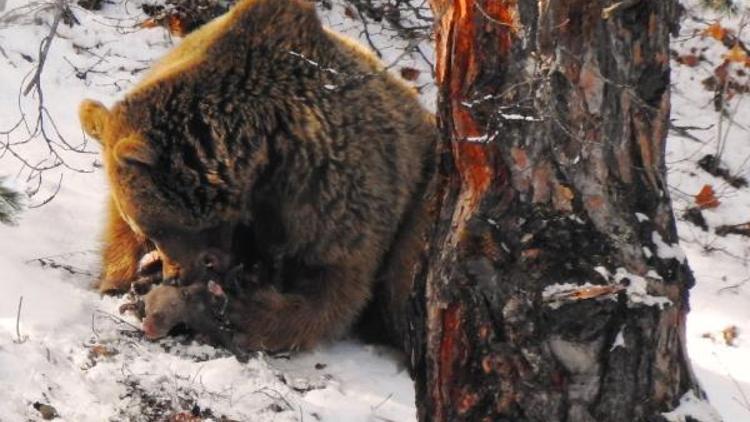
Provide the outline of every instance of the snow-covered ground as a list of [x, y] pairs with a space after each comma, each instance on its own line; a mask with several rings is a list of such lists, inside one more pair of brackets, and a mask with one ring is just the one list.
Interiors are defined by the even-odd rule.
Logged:
[[[413, 384], [403, 364], [391, 351], [346, 340], [293, 358], [261, 356], [244, 365], [225, 352], [176, 339], [148, 343], [137, 334], [135, 319], [118, 315], [122, 298], [102, 297], [90, 288], [98, 269], [98, 236], [102, 226], [106, 188], [95, 143], [82, 147], [92, 154], [66, 152], [58, 135], [77, 148], [84, 138], [77, 120], [77, 104], [84, 98], [95, 98], [109, 105], [121, 97], [152, 61], [178, 41], [162, 28], [141, 29], [137, 25], [148, 17], [140, 11], [141, 0], [106, 2], [99, 13], [72, 6], [72, 12], [81, 24], [71, 27], [61, 22], [41, 75], [45, 106], [49, 113], [44, 128], [68, 166], [45, 171], [39, 193], [28, 201], [32, 207], [44, 201], [61, 186], [54, 199], [46, 205], [25, 211], [18, 227], [0, 227], [0, 422], [40, 420], [39, 404], [52, 405], [61, 418], [68, 421], [139, 421], [162, 420], [180, 411], [240, 421], [354, 421], [377, 420], [407, 421], [415, 418]], [[27, 97], [21, 95], [36, 68], [40, 41], [48, 34], [53, 15], [52, 2], [35, 3], [22, 0], [10, 0], [0, 23], [0, 142], [22, 143], [34, 129], [38, 102], [33, 92]], [[48, 155], [47, 146], [38, 134], [29, 144], [14, 146], [0, 157], [0, 176], [6, 175], [20, 189], [36, 189], [38, 178], [14, 154], [40, 167], [51, 163], [36, 163]], [[324, 14], [324, 20], [332, 26], [357, 31], [352, 25], [346, 25], [340, 6]], [[383, 55], [395, 61], [400, 53], [394, 48], [384, 50]], [[404, 56], [394, 66], [421, 66]], [[18, 333], [16, 327], [19, 298], [23, 299]], [[384, 40], [387, 34], [372, 34], [373, 39]], [[430, 80], [429, 69], [419, 78]], [[16, 126], [23, 112], [27, 120]], [[1, 133], [15, 127], [11, 134]]]
[[[77, 104], [85, 97], [113, 104], [153, 61], [177, 41], [161, 28], [140, 29], [142, 0], [111, 0], [98, 13], [72, 5], [71, 10], [80, 23], [71, 27], [61, 22], [41, 75], [45, 111], [44, 130], [67, 165], [44, 172], [39, 192], [27, 202], [34, 207], [60, 189], [47, 205], [25, 211], [18, 226], [0, 228], [0, 421], [40, 420], [44, 404], [52, 406], [64, 421], [152, 420], [182, 412], [232, 420], [414, 421], [415, 417], [413, 385], [399, 357], [388, 350], [345, 340], [312, 352], [288, 357], [260, 356], [243, 365], [219, 350], [174, 338], [150, 343], [139, 336], [133, 319], [118, 314], [122, 299], [100, 296], [90, 288], [98, 270], [97, 237], [102, 225], [106, 189], [95, 144], [80, 145], [84, 138], [77, 121]], [[728, 50], [714, 39], [700, 34], [716, 17], [689, 2], [687, 15], [701, 17], [701, 21], [687, 19], [672, 48], [680, 55], [703, 54], [696, 67], [673, 63], [673, 125], [703, 128], [689, 131], [697, 140], [671, 134], [668, 145], [669, 180], [677, 216], [694, 205], [694, 196], [706, 183], [714, 187], [720, 206], [702, 211], [710, 230], [704, 231], [688, 221], [677, 221], [682, 243], [697, 279], [688, 326], [688, 346], [693, 365], [711, 400], [726, 422], [750, 421], [750, 338], [749, 238], [736, 235], [718, 236], [716, 226], [750, 222], [750, 187], [738, 189], [696, 167], [697, 159], [716, 151], [718, 138], [726, 144], [721, 158], [733, 174], [750, 177], [750, 101], [746, 94], [734, 96], [723, 119], [713, 108], [713, 93], [701, 84], [722, 61]], [[40, 43], [52, 22], [51, 2], [8, 0], [0, 16], [0, 143], [21, 143], [35, 130], [39, 97], [22, 94], [37, 67]], [[434, 101], [434, 91], [429, 84], [430, 47], [422, 44], [424, 56], [401, 56], [402, 45], [378, 25], [370, 26], [366, 37], [356, 16], [334, 0], [332, 10], [322, 9], [324, 23], [377, 45], [395, 72], [407, 68], [416, 85], [425, 86], [423, 99], [427, 105]], [[20, 189], [35, 190], [40, 180], [14, 154], [35, 165], [50, 154], [39, 133], [31, 141], [0, 153], [0, 174]], [[747, 85], [749, 76], [737, 74], [743, 64], [733, 64], [730, 71], [736, 80]], [[721, 25], [737, 30], [741, 19], [721, 17]], [[91, 154], [65, 151], [60, 137]], [[721, 331], [737, 326], [737, 336], [727, 343]], [[23, 297], [20, 320], [16, 312]]]
[[[713, 92], [705, 88], [703, 81], [714, 74], [730, 51], [717, 40], [703, 34], [711, 24], [719, 22], [722, 27], [738, 31], [750, 22], [750, 8], [745, 4], [744, 16], [729, 17], [710, 13], [688, 1], [686, 18], [683, 23], [680, 36], [672, 41], [672, 49], [683, 57], [690, 55], [704, 56], [696, 66], [680, 65], [673, 60], [672, 120], [675, 126], [688, 126], [698, 128], [690, 131], [699, 141], [688, 139], [673, 132], [669, 138], [667, 148], [668, 181], [670, 185], [675, 215], [682, 216], [685, 210], [696, 205], [694, 196], [707, 184], [712, 186], [720, 203], [717, 207], [702, 210], [709, 229], [705, 231], [682, 218], [678, 219], [678, 230], [683, 248], [696, 277], [696, 285], [691, 291], [691, 311], [688, 317], [687, 336], [689, 353], [695, 370], [711, 402], [726, 422], [750, 421], [750, 279], [750, 237], [735, 235], [718, 236], [715, 227], [750, 222], [750, 188], [733, 188], [723, 179], [712, 176], [698, 167], [697, 162], [707, 154], [716, 154], [720, 147], [718, 140], [725, 144], [720, 158], [732, 175], [750, 178], [750, 99], [747, 94], [737, 94], [724, 106], [728, 113], [723, 117], [714, 109]], [[727, 73], [739, 84], [750, 87], [750, 62], [731, 64]], [[724, 330], [731, 339], [732, 327], [736, 327], [738, 337], [730, 341], [724, 340]], [[739, 34], [747, 43], [750, 27]]]

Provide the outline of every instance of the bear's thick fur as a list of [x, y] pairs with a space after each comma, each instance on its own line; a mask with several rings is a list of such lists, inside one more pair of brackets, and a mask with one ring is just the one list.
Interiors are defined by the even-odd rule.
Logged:
[[262, 262], [282, 283], [269, 283], [231, 302], [229, 317], [238, 330], [237, 345], [247, 349], [308, 349], [322, 340], [339, 334], [356, 320], [375, 293], [384, 305], [377, 313], [386, 319], [391, 335], [399, 336], [403, 308], [410, 290], [411, 268], [424, 229], [425, 195], [434, 173], [436, 134], [433, 116], [420, 106], [413, 90], [385, 71], [381, 63], [357, 43], [323, 28], [311, 5], [298, 0], [242, 0], [229, 11], [192, 34], [172, 51], [122, 100], [109, 110], [96, 101], [86, 100], [79, 107], [83, 130], [102, 143], [105, 167], [111, 186], [110, 213], [104, 243], [101, 291], [126, 290], [137, 277], [139, 258], [155, 246], [162, 258], [165, 278], [176, 277], [184, 284], [220, 280], [234, 265]]

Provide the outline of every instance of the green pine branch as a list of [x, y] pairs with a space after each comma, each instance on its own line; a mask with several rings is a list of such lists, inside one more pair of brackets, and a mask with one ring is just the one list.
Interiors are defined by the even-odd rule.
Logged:
[[739, 2], [735, 0], [701, 0], [700, 4], [704, 8], [714, 10], [718, 12], [733, 15], [739, 13]]
[[10, 188], [3, 183], [5, 179], [0, 177], [0, 223], [7, 224], [14, 224], [17, 216], [23, 208], [22, 194]]

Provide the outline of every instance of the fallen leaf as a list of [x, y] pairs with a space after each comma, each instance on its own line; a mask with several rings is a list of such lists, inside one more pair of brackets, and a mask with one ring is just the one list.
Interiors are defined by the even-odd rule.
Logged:
[[99, 344], [95, 344], [97, 345], [92, 346], [89, 352], [90, 358], [97, 358], [104, 357], [104, 358], [113, 356], [117, 354], [117, 350], [109, 348], [107, 346]]
[[150, 18], [148, 19], [147, 19], [140, 24], [140, 27], [145, 28], [153, 28], [160, 25], [158, 23], [154, 18]]
[[715, 22], [706, 28], [702, 33], [704, 36], [708, 36], [717, 40], [722, 41], [727, 34], [728, 30], [721, 26], [719, 22]]
[[168, 29], [172, 35], [180, 37], [184, 37], [188, 32], [187, 26], [184, 20], [180, 16], [173, 14], [168, 16]]
[[694, 67], [698, 65], [700, 61], [700, 59], [697, 55], [693, 54], [685, 54], [687, 55], [678, 56], [676, 60], [679, 63], [690, 67]]
[[731, 325], [722, 330], [722, 334], [725, 344], [729, 346], [736, 346], [735, 342], [738, 336], [738, 329], [735, 325]]
[[715, 193], [711, 185], [704, 185], [700, 192], [695, 196], [695, 202], [698, 207], [702, 209], [715, 208], [720, 205], [720, 201], [716, 198]]
[[400, 69], [400, 73], [402, 78], [409, 81], [415, 81], [419, 76], [421, 72], [417, 69], [409, 67], [404, 67]]
[[169, 422], [201, 422], [203, 418], [196, 416], [189, 412], [180, 412], [170, 415], [167, 420]]
[[739, 63], [745, 64], [748, 58], [746, 51], [740, 47], [739, 43], [736, 43], [729, 51], [724, 57], [728, 62]]

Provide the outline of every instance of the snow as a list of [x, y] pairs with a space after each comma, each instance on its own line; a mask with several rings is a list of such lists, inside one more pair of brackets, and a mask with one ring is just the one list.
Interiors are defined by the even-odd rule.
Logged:
[[646, 278], [629, 272], [624, 268], [618, 267], [613, 277], [614, 282], [618, 284], [622, 284], [627, 280], [626, 294], [628, 298], [628, 306], [633, 307], [641, 305], [646, 306], [657, 306], [661, 308], [673, 304], [668, 298], [660, 296], [656, 296], [649, 294], [647, 290], [648, 282]]
[[[9, 176], [4, 183], [30, 191], [42, 184], [29, 206], [39, 205], [57, 190], [60, 175], [64, 175], [56, 196], [48, 204], [24, 211], [17, 226], [0, 226], [0, 421], [42, 420], [33, 403], [50, 404], [64, 421], [161, 420], [179, 411], [190, 412], [194, 408], [216, 420], [223, 416], [233, 420], [274, 421], [357, 421], [380, 420], [407, 421], [415, 419], [413, 384], [400, 356], [387, 349], [344, 340], [290, 357], [259, 356], [244, 364], [221, 350], [188, 342], [183, 336], [155, 342], [145, 341], [136, 329], [137, 320], [118, 314], [122, 298], [102, 297], [90, 287], [98, 272], [98, 237], [103, 225], [106, 186], [95, 141], [86, 143], [84, 154], [64, 150], [50, 121], [45, 128], [70, 168], [59, 167], [45, 172], [41, 180], [9, 152], [0, 157], [0, 176]], [[146, 17], [140, 11], [141, 0], [106, 2], [103, 11], [91, 12], [72, 4], [71, 9], [81, 24], [71, 28], [61, 22], [42, 75], [44, 104], [61, 136], [75, 147], [84, 140], [76, 114], [80, 100], [91, 97], [111, 106], [142, 75], [150, 63], [178, 41], [161, 28], [142, 29], [135, 26]], [[10, 21], [0, 16], [0, 133], [15, 126], [23, 112], [28, 122], [8, 135], [1, 133], [0, 142], [23, 142], [34, 129], [37, 105], [35, 96], [18, 96], [35, 68], [40, 40], [47, 35], [52, 18], [48, 3], [9, 0], [4, 11], [18, 17]], [[12, 147], [18, 155], [36, 161], [48, 157], [47, 145], [37, 136], [30, 142]], [[409, 57], [388, 57], [393, 66], [423, 67]], [[332, 26], [343, 26], [339, 6], [324, 17]], [[23, 297], [19, 321], [16, 312]], [[419, 77], [429, 80], [428, 71]]]
[[661, 236], [657, 231], [653, 231], [652, 236], [652, 241], [657, 248], [657, 256], [661, 259], [675, 259], [683, 263], [686, 259], [685, 253], [679, 245], [680, 244], [669, 244], [665, 242]]
[[614, 351], [615, 349], [619, 347], [626, 348], [626, 345], [624, 336], [624, 332], [625, 326], [623, 325], [617, 335], [611, 347], [610, 348], [610, 352]]
[[681, 397], [680, 404], [677, 408], [670, 412], [663, 413], [662, 416], [671, 422], [687, 422], [691, 420], [696, 420], [700, 422], [719, 422], [722, 420], [719, 414], [703, 400], [696, 396], [695, 392], [690, 390]]
[[543, 120], [537, 117], [524, 115], [516, 113], [498, 113], [498, 115], [502, 118], [506, 120], [516, 120], [537, 121], [541, 121]]
[[[746, 284], [750, 251], [750, 239], [734, 235], [717, 236], [714, 229], [721, 224], [736, 224], [750, 221], [750, 192], [747, 188], [735, 189], [722, 179], [710, 175], [697, 167], [696, 162], [704, 155], [717, 153], [719, 138], [725, 142], [722, 160], [734, 175], [749, 177], [750, 137], [750, 107], [745, 94], [736, 96], [728, 103], [729, 115], [722, 119], [713, 106], [713, 92], [706, 90], [700, 81], [710, 76], [722, 62], [721, 56], [728, 50], [717, 41], [699, 34], [710, 24], [718, 20], [725, 27], [738, 31], [742, 15], [731, 17], [709, 12], [699, 7], [696, 0], [684, 2], [687, 18], [683, 21], [680, 33], [672, 42], [672, 48], [680, 54], [689, 54], [694, 47], [697, 54], [703, 54], [707, 60], [692, 68], [672, 61], [672, 119], [674, 125], [704, 128], [690, 131], [700, 142], [671, 133], [667, 145], [668, 180], [676, 216], [681, 216], [686, 209], [695, 205], [693, 196], [706, 184], [712, 185], [721, 203], [718, 207], [702, 211], [710, 230], [706, 232], [679, 217], [677, 225], [681, 245], [696, 278], [696, 284], [690, 293], [691, 310], [688, 315], [687, 334], [688, 351], [695, 371], [712, 404], [724, 421], [737, 422], [750, 420], [750, 366], [746, 358], [750, 355], [750, 342], [746, 340], [750, 330], [750, 285]], [[734, 346], [704, 337], [706, 333], [720, 331], [729, 326], [738, 326], [739, 334]], [[750, 83], [749, 77], [736, 74], [740, 67], [732, 64], [733, 75], [743, 84]], [[747, 23], [748, 4], [736, 1], [744, 10]], [[747, 40], [747, 27], [742, 38]]]
[[[70, 27], [61, 23], [42, 74], [46, 111], [54, 118], [55, 128], [48, 119], [45, 127], [68, 166], [46, 171], [41, 179], [10, 153], [0, 151], [0, 174], [15, 188], [40, 191], [30, 199], [17, 226], [0, 226], [0, 415], [2, 421], [40, 420], [40, 414], [32, 405], [37, 402], [54, 406], [63, 421], [144, 420], [164, 409], [168, 412], [199, 410], [206, 415], [256, 421], [328, 421], [415, 420], [414, 389], [401, 358], [390, 350], [345, 340], [302, 354], [285, 357], [260, 355], [243, 364], [220, 350], [192, 343], [180, 337], [150, 343], [138, 335], [134, 319], [117, 314], [121, 299], [97, 295], [90, 287], [98, 271], [98, 236], [103, 222], [106, 188], [95, 142], [85, 143], [77, 119], [77, 104], [84, 98], [95, 98], [111, 106], [143, 73], [151, 62], [178, 41], [161, 28], [142, 29], [135, 25], [143, 19], [140, 0], [112, 0], [98, 13], [70, 5], [81, 25]], [[750, 221], [750, 188], [736, 188], [696, 167], [697, 160], [724, 145], [722, 160], [734, 174], [750, 177], [750, 108], [744, 95], [734, 96], [723, 119], [713, 108], [713, 94], [700, 84], [721, 62], [726, 47], [698, 33], [717, 18], [727, 27], [737, 29], [741, 17], [725, 17], [697, 8], [697, 0], [686, 1], [687, 17], [671, 47], [682, 55], [694, 48], [707, 58], [694, 68], [673, 62], [672, 124], [706, 129], [689, 130], [700, 142], [671, 133], [667, 147], [668, 181], [677, 217], [694, 204], [693, 196], [706, 184], [712, 185], [721, 205], [702, 211], [710, 230], [706, 231], [678, 218], [679, 245], [665, 243], [657, 234], [653, 239], [659, 258], [687, 259], [696, 276], [687, 328], [687, 342], [693, 367], [719, 417], [692, 392], [683, 397], [679, 408], [663, 415], [670, 421], [683, 421], [689, 415], [703, 421], [750, 421], [750, 341], [746, 340], [750, 327], [750, 239], [736, 235], [718, 236], [715, 227]], [[29, 82], [37, 60], [40, 40], [47, 35], [51, 17], [49, 3], [21, 0], [8, 0], [0, 21], [0, 143], [25, 141], [34, 130], [38, 98], [19, 95]], [[367, 34], [391, 70], [415, 69], [423, 103], [434, 110], [435, 89], [431, 82], [431, 47], [422, 39], [419, 50], [426, 58], [400, 54], [407, 42], [395, 40], [384, 28], [370, 23]], [[368, 42], [360, 22], [346, 17], [342, 2], [334, 0], [332, 10], [321, 10], [325, 24]], [[653, 298], [645, 290], [645, 280], [614, 268], [614, 276], [604, 269], [600, 272], [608, 281], [629, 277], [628, 297], [647, 305], [665, 305], [664, 298]], [[29, 143], [13, 145], [14, 152], [35, 162], [48, 157], [47, 146], [36, 134]], [[715, 334], [730, 326], [738, 326], [738, 336], [730, 345]], [[570, 285], [544, 292], [551, 299], [582, 287]], [[56, 131], [71, 144], [89, 152], [83, 154], [63, 149]], [[611, 347], [628, 347], [619, 334]], [[36, 208], [59, 188], [54, 200]], [[19, 320], [17, 316], [20, 298], [24, 298]], [[506, 118], [525, 118], [529, 116], [508, 114]], [[746, 84], [750, 78], [733, 73]]]

